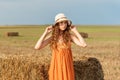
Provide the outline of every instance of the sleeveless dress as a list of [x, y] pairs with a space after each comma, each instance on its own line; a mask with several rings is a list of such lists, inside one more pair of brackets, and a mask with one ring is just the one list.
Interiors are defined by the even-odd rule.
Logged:
[[66, 46], [63, 42], [61, 43], [58, 42], [57, 47], [58, 45], [57, 49], [53, 49], [52, 52], [52, 59], [50, 65], [49, 72], [48, 70], [49, 80], [75, 80], [74, 77], [74, 71], [73, 62], [72, 55], [71, 46], [71, 42], [69, 42], [69, 46]]

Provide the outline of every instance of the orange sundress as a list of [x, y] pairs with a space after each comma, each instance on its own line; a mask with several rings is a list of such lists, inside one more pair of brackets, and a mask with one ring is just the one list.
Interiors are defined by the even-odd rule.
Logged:
[[48, 70], [49, 80], [75, 80], [74, 75], [73, 58], [72, 60], [71, 42], [69, 42], [69, 46], [67, 46], [63, 43], [59, 43], [57, 44], [58, 48], [57, 46], [58, 49], [53, 49], [52, 52], [52, 59], [50, 65], [49, 72]]

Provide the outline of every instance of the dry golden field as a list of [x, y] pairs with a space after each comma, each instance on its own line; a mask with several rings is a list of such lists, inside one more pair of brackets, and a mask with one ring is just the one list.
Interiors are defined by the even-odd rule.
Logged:
[[[46, 64], [49, 64], [51, 59], [51, 52], [49, 46], [49, 45], [44, 48], [40, 50], [34, 50], [34, 46], [39, 38], [42, 34], [45, 28], [45, 25], [41, 26], [37, 25], [29, 26], [30, 25], [26, 26], [22, 25], [24, 26], [0, 26], [0, 80], [44, 80], [43, 77], [46, 77], [47, 73], [46, 74], [47, 71], [45, 67], [50, 67]], [[72, 44], [73, 57], [74, 61], [81, 60], [85, 57], [93, 57], [99, 60], [99, 61], [102, 66], [103, 71], [105, 80], [120, 80], [120, 26], [94, 26], [96, 25], [90, 26], [85, 25], [83, 26], [77, 26], [77, 28], [79, 31], [80, 32], [84, 32], [88, 33], [89, 37], [84, 40], [86, 41], [88, 46], [85, 48], [78, 47], [77, 45]], [[6, 34], [8, 32], [19, 32], [19, 36], [15, 37], [7, 37]], [[40, 65], [42, 64], [45, 64], [45, 66]], [[78, 79], [76, 80], [80, 80], [82, 79]], [[42, 74], [40, 73], [43, 72]], [[88, 79], [83, 79], [86, 80]]]

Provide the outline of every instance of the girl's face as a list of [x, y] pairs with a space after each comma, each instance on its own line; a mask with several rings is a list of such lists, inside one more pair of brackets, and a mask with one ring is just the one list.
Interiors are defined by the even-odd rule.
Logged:
[[59, 29], [63, 31], [64, 30], [67, 28], [67, 21], [62, 21], [58, 23], [59, 25]]

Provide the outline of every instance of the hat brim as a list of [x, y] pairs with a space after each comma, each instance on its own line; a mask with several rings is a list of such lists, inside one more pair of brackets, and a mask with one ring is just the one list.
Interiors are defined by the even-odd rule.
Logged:
[[53, 24], [56, 24], [63, 21], [68, 21], [68, 25], [71, 25], [72, 23], [72, 21], [65, 18], [61, 19], [60, 19]]

